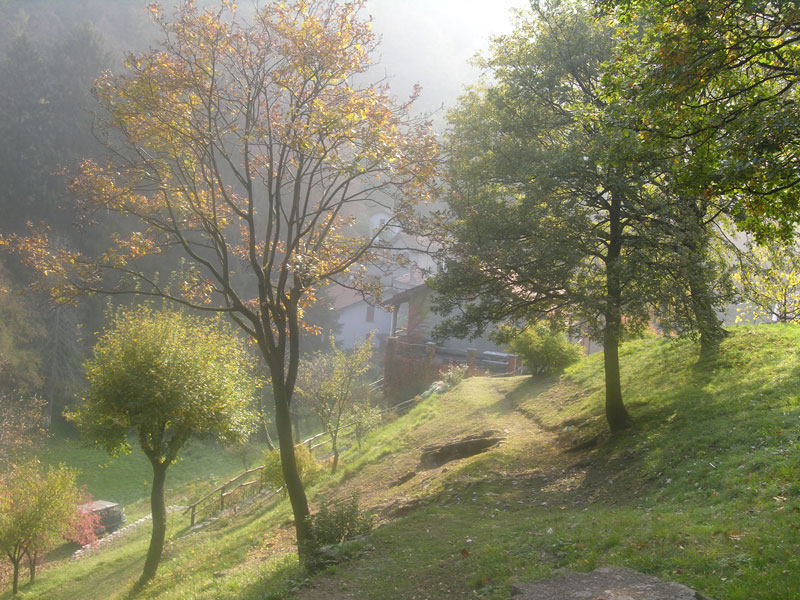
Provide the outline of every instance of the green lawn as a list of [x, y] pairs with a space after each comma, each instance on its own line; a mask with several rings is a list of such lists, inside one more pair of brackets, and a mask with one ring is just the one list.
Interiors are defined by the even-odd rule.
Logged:
[[[188, 532], [186, 518], [172, 516], [169, 545], [155, 582], [135, 597], [129, 591], [142, 566], [147, 539], [145, 530], [99, 555], [43, 571], [35, 585], [22, 587], [21, 598], [245, 598], [337, 599], [509, 598], [512, 582], [620, 564], [688, 585], [714, 599], [792, 599], [800, 596], [800, 326], [735, 327], [715, 364], [696, 365], [697, 346], [689, 341], [649, 340], [627, 342], [622, 349], [623, 392], [636, 425], [620, 436], [608, 436], [602, 413], [602, 357], [598, 354], [578, 362], [559, 380], [470, 378], [448, 393], [420, 402], [411, 412], [370, 435], [362, 453], [353, 447], [342, 455], [342, 469], [310, 490], [311, 502], [359, 493], [362, 504], [375, 508], [381, 525], [353, 550], [362, 554], [309, 579], [295, 564], [288, 504], [280, 497], [224, 518], [198, 533]], [[501, 429], [507, 440], [497, 449], [435, 469], [419, 467], [420, 447], [488, 428]], [[200, 457], [176, 466], [194, 473]]]

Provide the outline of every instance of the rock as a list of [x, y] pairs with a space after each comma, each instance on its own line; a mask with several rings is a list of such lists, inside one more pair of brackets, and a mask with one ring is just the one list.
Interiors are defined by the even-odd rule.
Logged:
[[407, 515], [426, 504], [427, 500], [421, 497], [417, 497], [413, 498], [399, 498], [381, 507], [381, 512], [384, 514], [396, 517]]
[[402, 476], [396, 480], [390, 483], [390, 487], [396, 487], [401, 485], [409, 481], [414, 478], [418, 474], [413, 471]]
[[625, 568], [613, 566], [599, 569], [589, 573], [571, 574], [564, 577], [515, 584], [511, 590], [513, 600], [692, 600], [709, 600], [706, 597], [685, 586], [672, 582], [668, 582]]
[[472, 456], [485, 451], [501, 442], [504, 438], [499, 430], [488, 430], [480, 434], [474, 434], [453, 442], [428, 446], [422, 449], [421, 466], [425, 468], [437, 467], [451, 461]]

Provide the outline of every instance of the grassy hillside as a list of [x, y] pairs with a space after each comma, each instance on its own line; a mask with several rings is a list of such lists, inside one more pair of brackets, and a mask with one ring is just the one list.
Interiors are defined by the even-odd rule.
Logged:
[[[78, 485], [85, 485], [94, 498], [114, 501], [126, 505], [149, 497], [150, 491], [149, 487], [152, 476], [152, 465], [134, 442], [133, 451], [129, 454], [113, 458], [100, 449], [85, 447], [73, 436], [57, 434], [48, 439], [40, 459], [47, 464], [63, 463], [80, 470]], [[167, 487], [176, 489], [200, 478], [210, 482], [217, 480], [221, 483], [234, 473], [244, 470], [242, 460], [218, 444], [190, 442], [181, 453], [180, 460], [170, 467], [167, 478]], [[260, 460], [260, 456], [251, 451], [250, 462]]]
[[[688, 341], [649, 340], [626, 343], [622, 352], [623, 390], [636, 427], [618, 437], [608, 437], [602, 413], [602, 356], [585, 358], [558, 380], [472, 378], [445, 394], [420, 402], [410, 413], [372, 435], [362, 454], [353, 449], [343, 455], [341, 471], [311, 490], [313, 502], [359, 494], [361, 503], [374, 509], [381, 523], [368, 540], [349, 549], [358, 556], [308, 580], [294, 564], [289, 506], [280, 497], [226, 516], [198, 532], [188, 531], [186, 517], [173, 516], [169, 544], [157, 580], [136, 598], [327, 598], [508, 598], [511, 582], [619, 564], [689, 585], [714, 599], [790, 599], [800, 595], [800, 385], [800, 327], [769, 326], [738, 328], [724, 341], [718, 363], [696, 367], [696, 347]], [[148, 531], [144, 529], [110, 549], [89, 558], [43, 571], [37, 584], [23, 588], [20, 598], [127, 598], [144, 559]], [[491, 428], [501, 430], [507, 440], [489, 452], [429, 470], [419, 467], [420, 447]]]

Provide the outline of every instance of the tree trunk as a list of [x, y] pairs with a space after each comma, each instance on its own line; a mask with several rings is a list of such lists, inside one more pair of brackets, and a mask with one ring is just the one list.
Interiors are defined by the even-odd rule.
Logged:
[[692, 306], [700, 336], [700, 362], [706, 362], [713, 359], [717, 356], [720, 344], [725, 335], [722, 324], [715, 311], [711, 301], [707, 283], [702, 277], [698, 277], [697, 271], [690, 268], [690, 274], [689, 283]]
[[630, 424], [630, 417], [624, 405], [621, 390], [619, 356], [619, 343], [620, 323], [610, 323], [607, 319], [604, 334], [604, 351], [605, 387], [606, 394], [605, 399], [605, 410], [607, 421], [612, 432], [622, 430]]
[[622, 246], [622, 225], [620, 217], [621, 199], [613, 193], [609, 213], [609, 242], [606, 260], [606, 304], [604, 313], [605, 321], [603, 340], [604, 348], [605, 390], [606, 390], [605, 407], [607, 421], [612, 432], [620, 431], [630, 424], [630, 417], [623, 403], [620, 378], [619, 353], [619, 346], [622, 330], [621, 305], [622, 291], [619, 272], [620, 268], [619, 262]]
[[18, 591], [19, 569], [20, 564], [21, 560], [21, 557], [15, 561], [15, 560], [11, 559], [13, 567], [13, 575], [12, 590], [12, 594], [16, 595]]
[[298, 472], [294, 449], [290, 409], [286, 392], [278, 378], [273, 373], [273, 389], [275, 396], [276, 422], [283, 475], [294, 518], [300, 561], [304, 562], [310, 550], [311, 532], [308, 517], [310, 513], [304, 488]]
[[151, 492], [152, 531], [150, 544], [147, 554], [143, 571], [138, 583], [143, 585], [153, 578], [156, 574], [163, 550], [166, 531], [166, 509], [164, 493], [164, 486], [168, 463], [161, 463], [156, 459], [151, 459], [154, 474]]
[[335, 474], [338, 465], [339, 455], [337, 441], [337, 437], [332, 435], [332, 446], [333, 460], [332, 465], [331, 474]]
[[38, 552], [33, 553], [28, 555], [29, 563], [29, 572], [30, 578], [29, 580], [32, 584], [35, 580], [36, 568], [37, 564]]

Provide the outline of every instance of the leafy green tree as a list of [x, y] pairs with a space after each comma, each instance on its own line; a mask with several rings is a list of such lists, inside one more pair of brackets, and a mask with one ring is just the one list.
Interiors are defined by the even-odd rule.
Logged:
[[800, 158], [800, 121], [796, 117], [800, 71], [800, 13], [794, 0], [732, 0], [728, 2], [696, 2], [689, 0], [600, 0], [596, 2], [624, 25], [620, 35], [624, 48], [616, 68], [625, 70], [629, 93], [636, 98], [635, 128], [663, 146], [662, 159], [679, 163], [681, 169], [706, 198], [717, 198], [741, 219], [739, 224], [761, 236], [777, 234], [790, 238], [800, 217], [797, 170]]
[[36, 443], [44, 436], [42, 413], [42, 402], [35, 396], [25, 396], [15, 391], [0, 391], [0, 477], [8, 470], [13, 470], [15, 463], [19, 462], [25, 452], [35, 447]]
[[40, 391], [43, 383], [40, 374], [43, 360], [40, 348], [43, 336], [43, 330], [38, 320], [39, 316], [18, 292], [18, 288], [14, 286], [11, 277], [0, 260], [0, 395], [13, 392], [30, 397]]
[[330, 350], [326, 352], [318, 352], [301, 361], [296, 390], [298, 397], [311, 412], [319, 418], [331, 439], [331, 449], [333, 456], [331, 472], [335, 473], [339, 458], [339, 450], [338, 443], [340, 430], [344, 420], [353, 415], [354, 393], [361, 377], [368, 371], [372, 353], [372, 334], [360, 344], [356, 344], [351, 352], [346, 352], [336, 347], [334, 338], [330, 337]]
[[765, 319], [782, 323], [794, 321], [800, 318], [800, 253], [795, 243], [775, 241], [760, 245], [750, 242], [746, 251], [740, 254], [739, 269], [733, 274], [739, 293], [747, 304], [740, 312], [736, 320], [742, 320], [747, 315], [753, 320]]
[[0, 480], [0, 547], [13, 565], [13, 577], [12, 590], [15, 595], [18, 590], [19, 567], [26, 554], [30, 561], [30, 577], [33, 582], [38, 554], [52, 546], [70, 532], [82, 517], [79, 508], [82, 497], [75, 485], [76, 471], [62, 466], [43, 470], [36, 461], [16, 465], [14, 469]]
[[640, 159], [642, 139], [613, 124], [614, 107], [607, 104], [602, 89], [605, 65], [616, 56], [612, 28], [596, 20], [587, 5], [548, 3], [528, 19], [520, 19], [513, 34], [496, 39], [491, 56], [481, 63], [494, 83], [471, 89], [451, 114], [449, 223], [445, 225], [443, 269], [431, 282], [438, 294], [437, 309], [448, 317], [440, 328], [461, 337], [482, 331], [489, 323], [515, 318], [527, 322], [548, 319], [581, 326], [604, 345], [607, 420], [613, 431], [625, 427], [629, 420], [620, 385], [618, 349], [624, 328], [637, 327], [647, 321], [650, 308], [663, 299], [663, 285], [656, 266], [666, 246], [660, 240], [667, 235], [650, 216], [659, 196], [649, 183], [651, 167]]
[[380, 409], [374, 405], [369, 396], [367, 390], [362, 394], [357, 394], [349, 414], [357, 444], [359, 450], [361, 450], [363, 441], [366, 435], [380, 424], [382, 420], [382, 413]]
[[145, 583], [155, 575], [161, 556], [166, 530], [165, 480], [168, 467], [176, 460], [182, 447], [189, 439], [210, 439], [232, 444], [244, 440], [251, 430], [254, 418], [249, 409], [257, 390], [256, 381], [251, 371], [251, 360], [231, 328], [218, 320], [212, 321], [172, 311], [158, 311], [146, 307], [132, 310], [121, 310], [114, 316], [113, 327], [102, 335], [86, 365], [88, 389], [80, 407], [72, 416], [85, 439], [113, 455], [131, 451], [129, 436], [134, 436], [153, 468], [153, 480], [151, 489], [152, 535], [140, 583]]

